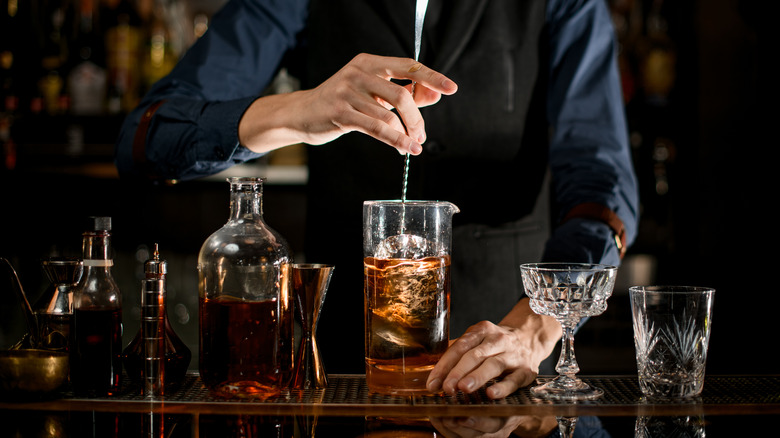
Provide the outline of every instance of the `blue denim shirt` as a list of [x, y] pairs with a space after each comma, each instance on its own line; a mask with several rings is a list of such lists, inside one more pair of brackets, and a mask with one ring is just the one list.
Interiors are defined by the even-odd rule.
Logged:
[[[132, 144], [142, 113], [153, 103], [165, 99], [149, 127], [146, 146], [146, 159], [154, 164], [156, 173], [164, 178], [189, 180], [217, 173], [234, 165], [261, 156], [238, 144], [238, 122], [248, 106], [261, 95], [276, 74], [285, 54], [301, 42], [298, 36], [306, 24], [308, 0], [230, 0], [213, 18], [208, 31], [190, 48], [170, 74], [156, 83], [124, 123], [116, 147], [116, 164], [121, 176], [139, 173], [133, 161]], [[547, 118], [551, 128], [549, 162], [559, 206], [570, 207], [582, 202], [597, 202], [615, 211], [625, 224], [627, 244], [636, 237], [639, 205], [636, 180], [631, 160], [619, 77], [616, 65], [616, 44], [610, 16], [604, 0], [548, 0], [546, 14], [550, 40], [549, 90], [547, 97]], [[619, 264], [620, 259], [611, 230], [604, 223], [577, 218], [556, 229], [547, 246], [545, 259]]]

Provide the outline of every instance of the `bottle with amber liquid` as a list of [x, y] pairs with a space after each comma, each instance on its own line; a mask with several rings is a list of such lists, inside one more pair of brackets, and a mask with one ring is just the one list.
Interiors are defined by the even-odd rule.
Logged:
[[105, 50], [107, 69], [107, 108], [109, 113], [126, 113], [131, 111], [137, 104], [140, 97], [140, 58], [142, 38], [142, 23], [135, 6], [130, 0], [120, 0], [110, 3], [111, 7], [101, 11], [106, 24], [105, 35]]
[[122, 303], [121, 294], [112, 272], [111, 217], [92, 217], [87, 231], [83, 233], [83, 261], [84, 271], [80, 280], [73, 293], [73, 317], [72, 340], [70, 344], [70, 374], [74, 392], [79, 395], [100, 396], [116, 395], [120, 389], [122, 342]]
[[293, 323], [292, 304], [287, 280], [291, 261], [290, 251], [285, 239], [263, 221], [261, 178], [230, 178], [230, 218], [226, 224], [206, 239], [201, 248], [198, 260], [199, 284], [200, 358], [199, 363], [201, 380], [214, 395], [228, 397], [265, 398], [279, 394], [288, 384], [292, 374], [292, 349]]
[[[184, 380], [191, 358], [191, 351], [173, 330], [167, 315], [166, 282], [167, 262], [160, 258], [157, 244], [155, 244], [152, 258], [144, 263], [144, 278], [142, 290], [142, 316], [141, 327], [136, 335], [123, 352], [123, 360], [126, 372], [134, 383], [143, 384], [146, 392], [154, 386], [150, 381], [155, 373], [153, 362], [159, 358], [162, 362], [163, 385], [162, 392], [167, 393], [177, 389]], [[154, 345], [154, 341], [157, 337], [161, 338], [161, 348]], [[159, 353], [153, 353], [157, 349], [161, 349]]]

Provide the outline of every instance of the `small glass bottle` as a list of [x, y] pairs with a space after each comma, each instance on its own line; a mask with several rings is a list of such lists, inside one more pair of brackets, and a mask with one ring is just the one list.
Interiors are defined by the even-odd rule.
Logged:
[[200, 311], [200, 375], [205, 386], [218, 396], [264, 398], [278, 394], [289, 382], [293, 367], [292, 347], [293, 335], [292, 303], [288, 283], [289, 266], [292, 261], [287, 243], [278, 233], [267, 226], [262, 217], [262, 178], [230, 178], [230, 218], [226, 224], [206, 239], [201, 248], [198, 260]]
[[108, 396], [117, 394], [120, 390], [122, 334], [121, 294], [112, 273], [113, 260], [110, 241], [111, 231], [111, 217], [91, 217], [88, 231], [83, 233], [83, 259], [84, 271], [81, 279], [73, 293], [73, 305], [74, 309], [70, 362], [71, 380], [75, 394], [94, 396]]
[[[162, 321], [163, 357], [164, 392], [176, 390], [184, 380], [191, 358], [191, 351], [173, 330], [167, 315], [167, 287], [166, 283], [167, 262], [160, 258], [158, 247], [155, 243], [152, 258], [146, 261], [144, 265], [145, 278], [142, 282], [142, 326], [123, 352], [125, 369], [130, 379], [140, 385], [143, 381], [146, 393], [151, 382], [149, 372], [145, 372], [145, 367], [151, 360], [148, 344], [145, 353], [144, 348], [145, 337], [148, 343], [155, 336], [151, 333], [147, 336], [144, 332], [144, 327], [156, 331], [158, 327], [153, 313], [157, 312]], [[161, 392], [150, 395], [163, 395]]]

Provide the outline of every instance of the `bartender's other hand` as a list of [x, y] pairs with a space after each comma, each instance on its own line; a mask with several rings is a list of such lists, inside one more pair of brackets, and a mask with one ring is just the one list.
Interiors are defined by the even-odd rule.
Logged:
[[509, 327], [499, 326], [487, 321], [483, 321], [471, 327], [459, 338], [455, 340], [436, 365], [429, 376], [427, 387], [430, 391], [442, 390], [446, 393], [454, 395], [458, 390], [468, 393], [474, 392], [492, 379], [504, 375], [503, 379], [487, 389], [487, 395], [492, 399], [501, 398], [530, 383], [537, 377], [539, 362], [534, 361], [528, 348], [524, 345], [519, 330]]
[[540, 363], [552, 352], [561, 335], [560, 324], [551, 317], [536, 315], [530, 308], [527, 297], [517, 303], [509, 314], [497, 325], [487, 321], [483, 321], [470, 327], [462, 336], [453, 342], [430, 373], [427, 383], [427, 389], [432, 392], [442, 391], [454, 395], [458, 390], [468, 393], [475, 391], [492, 379], [502, 377], [500, 380], [486, 389], [487, 396], [492, 399], [506, 397], [516, 390], [533, 382], [538, 373]]
[[[315, 89], [306, 91], [305, 107], [300, 108], [307, 116], [301, 129], [305, 131], [307, 144], [323, 144], [351, 131], [358, 131], [371, 136], [405, 153], [419, 154], [422, 150], [421, 145], [426, 139], [424, 121], [418, 108], [436, 103], [443, 95], [449, 95], [457, 92], [457, 85], [445, 76], [409, 58], [385, 57], [367, 54], [359, 54], [335, 74]], [[409, 80], [415, 82], [414, 97], [411, 93], [411, 84], [404, 86], [394, 83], [390, 79]]]

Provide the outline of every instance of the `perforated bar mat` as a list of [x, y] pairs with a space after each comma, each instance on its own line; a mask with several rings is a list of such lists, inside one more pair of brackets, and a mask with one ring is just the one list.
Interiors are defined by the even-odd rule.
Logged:
[[[163, 403], [168, 407], [180, 404], [199, 411], [245, 410], [259, 412], [280, 412], [294, 405], [299, 410], [324, 414], [331, 413], [349, 415], [357, 412], [414, 413], [418, 414], [440, 412], [457, 414], [491, 406], [490, 412], [501, 416], [530, 410], [536, 412], [547, 408], [560, 412], [562, 408], [571, 407], [578, 413], [611, 411], [615, 414], [632, 414], [651, 407], [656, 413], [669, 406], [679, 410], [682, 405], [698, 412], [705, 408], [723, 413], [751, 412], [755, 410], [780, 412], [780, 376], [707, 376], [702, 396], [692, 400], [646, 400], [641, 396], [636, 376], [581, 376], [584, 381], [603, 390], [605, 395], [595, 400], [572, 402], [541, 399], [532, 395], [528, 386], [503, 399], [489, 400], [483, 388], [472, 394], [413, 396], [391, 396], [369, 393], [364, 375], [333, 375], [329, 377], [329, 385], [326, 389], [285, 391], [281, 395], [262, 400], [249, 398], [239, 399], [226, 399], [213, 396], [203, 385], [197, 374], [189, 374], [179, 390], [164, 396]], [[79, 400], [111, 404], [128, 402], [148, 406], [149, 400], [144, 397], [139, 387], [127, 383], [122, 393], [117, 396], [100, 399], [80, 399], [67, 392], [62, 397], [77, 405]], [[538, 384], [547, 381], [552, 377], [539, 377]]]

